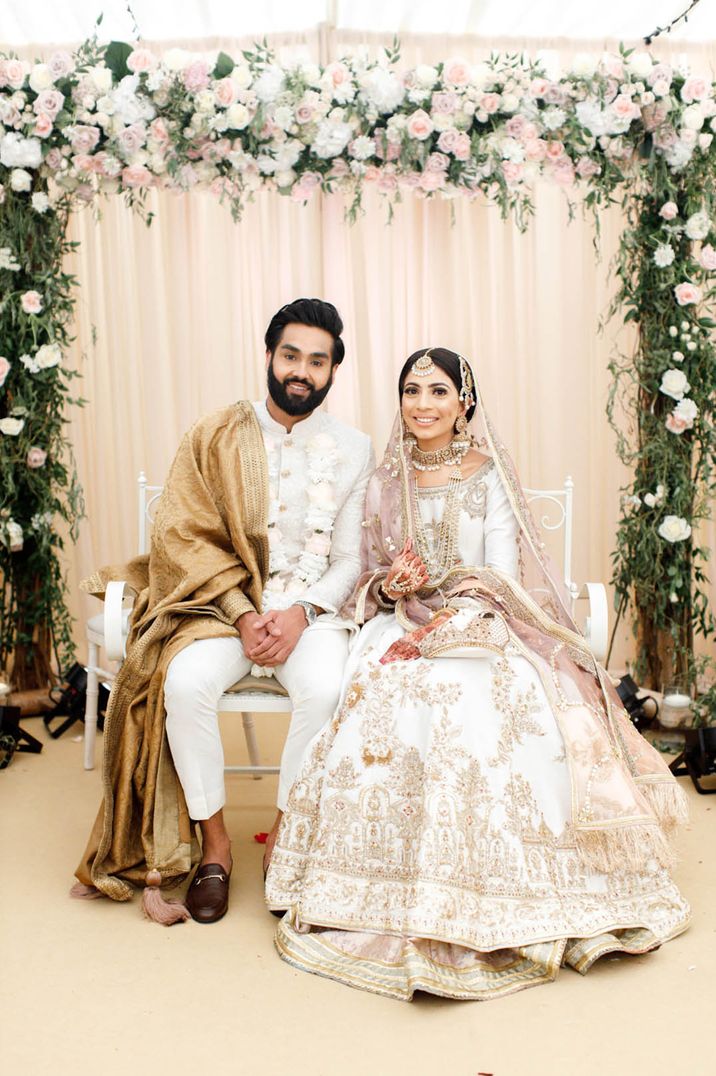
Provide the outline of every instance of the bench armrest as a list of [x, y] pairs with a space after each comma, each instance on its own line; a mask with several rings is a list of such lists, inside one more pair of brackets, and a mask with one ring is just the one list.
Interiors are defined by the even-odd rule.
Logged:
[[110, 660], [121, 661], [125, 658], [127, 631], [127, 612], [124, 608], [125, 597], [134, 593], [126, 581], [112, 581], [107, 584], [104, 601], [104, 629], [105, 651]]

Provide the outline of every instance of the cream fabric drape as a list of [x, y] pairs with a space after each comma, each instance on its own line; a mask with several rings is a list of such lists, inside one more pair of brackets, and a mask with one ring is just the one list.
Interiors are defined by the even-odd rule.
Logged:
[[[81, 245], [68, 266], [78, 277], [77, 339], [69, 360], [83, 373], [82, 392], [90, 404], [72, 413], [69, 428], [86, 497], [87, 517], [69, 561], [79, 643], [85, 616], [99, 611], [95, 601], [77, 596], [76, 581], [98, 565], [122, 560], [136, 552], [136, 477], [143, 468], [151, 482], [162, 482], [183, 431], [200, 415], [237, 398], [260, 398], [265, 390], [263, 335], [268, 319], [281, 304], [304, 294], [334, 301], [345, 319], [347, 356], [326, 403], [329, 411], [369, 432], [381, 452], [396, 408], [396, 375], [407, 354], [420, 346], [442, 344], [464, 353], [475, 365], [487, 404], [527, 486], [555, 487], [570, 473], [576, 484], [573, 576], [577, 581], [609, 579], [620, 488], [628, 475], [616, 458], [605, 409], [609, 380], [607, 362], [618, 332], [624, 348], [630, 338], [615, 322], [600, 336], [596, 328], [609, 300], [608, 266], [623, 224], [617, 208], [602, 215], [601, 260], [594, 256], [592, 223], [579, 215], [569, 224], [563, 192], [541, 183], [535, 191], [536, 214], [525, 235], [493, 207], [456, 200], [453, 204], [407, 196], [388, 227], [386, 206], [367, 193], [364, 214], [353, 227], [345, 222], [343, 201], [321, 196], [306, 208], [273, 194], [260, 194], [235, 226], [227, 209], [206, 193], [177, 196], [152, 192], [147, 205], [155, 215], [149, 228], [117, 198], [102, 202], [99, 221], [89, 209], [75, 214], [70, 233]], [[476, 59], [506, 42], [414, 37], [403, 42], [403, 63], [431, 60], [457, 53]], [[323, 60], [366, 37], [327, 30], [281, 42], [284, 58], [297, 50]], [[510, 42], [509, 47], [548, 48], [564, 65], [570, 52], [585, 51], [590, 43]], [[631, 649], [631, 631], [624, 625], [611, 667], [622, 667]], [[714, 49], [677, 49], [692, 54], [693, 70], [706, 68]], [[190, 43], [197, 50], [220, 46], [234, 53], [246, 42]]]

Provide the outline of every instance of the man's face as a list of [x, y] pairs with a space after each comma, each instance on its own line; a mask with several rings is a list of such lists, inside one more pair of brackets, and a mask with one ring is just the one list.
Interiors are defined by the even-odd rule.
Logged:
[[331, 357], [334, 339], [326, 330], [298, 323], [290, 323], [284, 329], [273, 356], [267, 351], [267, 370], [269, 394], [276, 405], [285, 413], [292, 416], [307, 415], [320, 405], [330, 389], [333, 378]]

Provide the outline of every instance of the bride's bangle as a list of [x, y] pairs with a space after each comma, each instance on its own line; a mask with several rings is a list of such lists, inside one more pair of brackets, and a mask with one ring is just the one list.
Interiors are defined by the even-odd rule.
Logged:
[[379, 604], [386, 608], [392, 608], [396, 603], [397, 599], [392, 598], [388, 595], [386, 593], [383, 587], [382, 581], [377, 588], [377, 596]]

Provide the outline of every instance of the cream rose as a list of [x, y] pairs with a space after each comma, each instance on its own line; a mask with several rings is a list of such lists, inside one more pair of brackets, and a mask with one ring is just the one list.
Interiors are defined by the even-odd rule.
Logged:
[[0, 420], [0, 432], [7, 436], [17, 436], [22, 430], [24, 426], [24, 419], [11, 417], [7, 417]]
[[671, 543], [688, 539], [691, 534], [691, 527], [684, 518], [673, 515], [666, 515], [658, 528], [659, 535]]
[[236, 130], [244, 129], [250, 121], [250, 114], [246, 106], [240, 103], [236, 103], [228, 107], [226, 115], [229, 128]]
[[47, 64], [41, 63], [37, 63], [32, 69], [29, 76], [29, 84], [31, 89], [38, 94], [52, 86], [55, 80], [52, 72]]
[[39, 314], [43, 308], [42, 298], [39, 292], [35, 290], [29, 290], [21, 295], [20, 300], [23, 311], [28, 314]]
[[672, 368], [664, 372], [659, 389], [663, 394], [667, 395], [676, 400], [681, 400], [685, 394], [689, 391], [690, 386], [683, 371], [675, 368]]
[[699, 288], [690, 282], [683, 282], [674, 288], [674, 293], [679, 305], [683, 306], [698, 303], [701, 299], [701, 292]]
[[685, 227], [686, 235], [692, 240], [702, 240], [706, 238], [711, 228], [711, 222], [707, 213], [703, 210], [691, 215], [687, 220]]
[[137, 74], [150, 72], [155, 70], [158, 65], [158, 59], [148, 48], [139, 48], [130, 53], [126, 61], [127, 68], [133, 73]]
[[676, 203], [672, 201], [669, 201], [663, 204], [659, 212], [660, 216], [666, 221], [670, 221], [674, 219], [678, 216], [678, 207]]
[[13, 191], [18, 192], [26, 192], [30, 190], [32, 185], [32, 177], [30, 173], [23, 169], [17, 168], [11, 171], [10, 176], [10, 186]]

